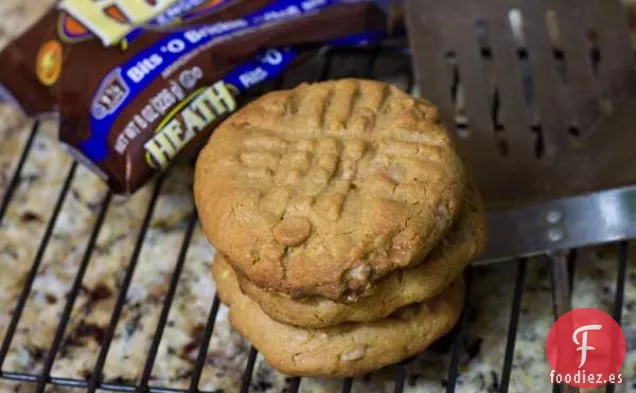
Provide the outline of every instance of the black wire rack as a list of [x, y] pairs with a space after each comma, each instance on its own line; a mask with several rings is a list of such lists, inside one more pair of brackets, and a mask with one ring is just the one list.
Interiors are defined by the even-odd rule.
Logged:
[[[146, 359], [140, 379], [135, 385], [104, 382], [102, 377], [107, 355], [126, 300], [126, 296], [139, 260], [140, 254], [166, 175], [160, 176], [157, 180], [120, 288], [112, 315], [103, 337], [97, 360], [89, 379], [52, 378], [51, 371], [56, 357], [62, 345], [65, 332], [108, 209], [114, 197], [108, 192], [103, 200], [83, 255], [77, 270], [51, 344], [44, 358], [44, 364], [39, 374], [8, 372], [3, 367], [18, 325], [63, 205], [78, 169], [78, 163], [72, 163], [54, 204], [51, 217], [46, 226], [0, 347], [0, 379], [18, 381], [33, 385], [36, 393], [44, 392], [50, 385], [79, 388], [92, 393], [97, 390], [117, 392], [150, 392], [157, 393], [180, 392], [201, 392], [198, 387], [206, 361], [206, 356], [220, 306], [218, 296], [213, 299], [188, 389], [149, 386], [151, 374], [180, 277], [198, 220], [194, 207], [184, 231], [183, 240]], [[403, 44], [363, 48], [331, 50], [320, 54], [323, 66], [310, 75], [298, 73], [294, 76], [286, 75], [259, 92], [304, 80], [318, 80], [346, 76], [373, 78], [384, 78], [374, 72], [377, 59], [390, 60], [408, 90], [413, 90], [413, 79], [408, 51]], [[516, 264], [516, 274], [505, 351], [498, 392], [507, 392], [510, 384], [516, 337], [527, 267], [525, 258], [511, 261]], [[446, 392], [454, 392], [460, 372], [459, 365], [463, 350], [462, 339], [466, 333], [468, 318], [466, 308], [450, 337], [451, 343]], [[0, 225], [22, 178], [22, 172], [41, 124], [36, 122], [31, 131], [0, 205]], [[619, 323], [622, 317], [623, 299], [627, 261], [627, 242], [616, 243], [618, 251], [618, 270], [614, 303], [614, 316]], [[251, 346], [240, 386], [240, 392], [245, 393], [249, 391], [257, 355], [256, 349]], [[394, 392], [404, 391], [409, 372], [409, 360], [394, 367]], [[357, 67], [354, 73], [343, 74], [335, 64], [342, 58], [356, 58], [361, 67]], [[470, 296], [475, 268], [469, 268], [466, 273], [467, 280], [466, 305]], [[287, 393], [299, 392], [301, 378], [293, 378], [288, 385]], [[341, 392], [350, 392], [355, 382], [352, 378], [343, 379]], [[573, 275], [576, 251], [571, 251], [568, 257]], [[555, 386], [553, 391], [558, 392], [560, 387]], [[613, 392], [611, 385], [606, 391]]]

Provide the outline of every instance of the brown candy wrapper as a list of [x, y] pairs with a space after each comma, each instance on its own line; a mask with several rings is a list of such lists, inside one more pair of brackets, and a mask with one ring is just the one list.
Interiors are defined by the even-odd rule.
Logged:
[[[144, 12], [139, 12], [139, 6], [131, 6], [135, 1], [123, 1], [107, 6], [101, 6], [86, 0], [66, 0], [52, 8], [26, 32], [12, 42], [0, 55], [0, 80], [5, 100], [13, 101], [29, 116], [33, 117], [57, 113], [59, 109], [58, 95], [64, 91], [57, 90], [63, 80], [71, 80], [79, 75], [90, 75], [94, 79], [101, 78], [100, 71], [126, 61], [134, 52], [155, 42], [163, 35], [177, 28], [184, 28], [190, 25], [210, 24], [240, 17], [277, 1], [275, 0], [200, 0], [172, 1], [172, 5], [166, 8], [165, 1], [156, 1], [154, 6], [147, 4]], [[134, 12], [154, 19], [138, 21], [144, 27], [138, 27], [132, 22], [142, 17]], [[109, 36], [106, 42], [99, 38]], [[87, 19], [82, 14], [93, 15]]]
[[236, 109], [250, 87], [272, 79], [303, 57], [308, 49], [323, 45], [347, 45], [379, 40], [385, 34], [386, 16], [369, 0], [153, 0], [154, 7], [142, 5], [149, 2], [124, 0], [107, 2], [112, 5], [100, 10], [89, 0], [62, 0], [59, 4], [0, 54], [0, 82], [3, 92], [32, 117], [56, 112], [60, 118], [60, 139], [74, 156], [104, 178], [116, 193], [131, 194], [157, 173], [166, 169], [175, 159], [195, 150], [221, 120]]

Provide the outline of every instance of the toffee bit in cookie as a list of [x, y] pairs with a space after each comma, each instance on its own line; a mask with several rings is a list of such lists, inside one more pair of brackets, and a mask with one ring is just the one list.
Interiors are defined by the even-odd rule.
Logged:
[[359, 345], [353, 350], [344, 354], [341, 356], [341, 360], [346, 362], [358, 360], [362, 358], [366, 355], [366, 346], [362, 345]]
[[362, 263], [357, 265], [348, 271], [346, 276], [348, 283], [349, 288], [354, 290], [363, 288], [367, 284], [372, 272], [371, 267], [366, 264]]
[[325, 340], [329, 338], [329, 334], [323, 331], [318, 331], [315, 336], [316, 339], [320, 339]]
[[273, 229], [274, 237], [279, 244], [290, 247], [299, 246], [307, 240], [311, 234], [312, 228], [311, 222], [305, 217], [286, 217]]
[[446, 206], [442, 205], [438, 205], [434, 212], [435, 216], [436, 224], [440, 227], [444, 227], [448, 221], [448, 217], [450, 216], [449, 210]]
[[400, 184], [404, 181], [405, 173], [405, 168], [401, 165], [398, 163], [395, 163], [391, 164], [387, 171], [390, 179], [394, 181], [396, 184]]

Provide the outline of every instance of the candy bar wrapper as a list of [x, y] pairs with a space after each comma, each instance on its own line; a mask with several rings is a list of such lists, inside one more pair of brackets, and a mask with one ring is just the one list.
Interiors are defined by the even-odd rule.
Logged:
[[[198, 40], [195, 57], [199, 60], [204, 57], [215, 60], [243, 56], [243, 60], [258, 48], [302, 44], [312, 41], [328, 40], [365, 31], [370, 24], [382, 23], [385, 18], [366, 0], [162, 0], [115, 0], [103, 2], [88, 0], [62, 0], [31, 28], [0, 53], [0, 91], [5, 100], [14, 101], [28, 116], [39, 116], [59, 113], [61, 107], [86, 103], [108, 73], [124, 64], [131, 63], [136, 54], [158, 47], [162, 47], [174, 37], [177, 29], [190, 29], [189, 38]], [[154, 69], [159, 58], [141, 58], [138, 70]], [[206, 51], [212, 45], [219, 45], [222, 40], [233, 41], [213, 52]], [[178, 54], [173, 46], [156, 55]], [[327, 30], [323, 22], [333, 20]], [[153, 15], [158, 15], [144, 24], [145, 19]], [[84, 104], [78, 110], [86, 110]], [[242, 35], [240, 42], [233, 43]], [[141, 28], [135, 23], [144, 23]]]
[[[116, 193], [130, 194], [147, 182], [153, 175], [164, 170], [178, 157], [195, 150], [221, 120], [238, 107], [240, 99], [249, 88], [274, 78], [299, 59], [308, 45], [347, 45], [380, 40], [386, 28], [386, 16], [368, 0], [225, 0], [209, 1], [193, 0], [176, 2], [140, 27], [119, 30], [99, 29], [85, 6], [86, 16], [70, 6], [76, 2], [68, 0], [44, 17], [51, 31], [47, 34], [41, 21], [0, 54], [0, 84], [5, 95], [14, 99], [28, 114], [36, 116], [51, 112], [60, 113], [60, 140], [78, 160], [83, 162], [104, 178]], [[137, 22], [121, 7], [103, 11], [119, 20]], [[78, 33], [83, 26], [83, 36], [76, 41], [68, 39], [69, 32]], [[57, 30], [49, 22], [58, 19]], [[68, 23], [69, 14], [76, 23]], [[76, 1], [94, 4], [87, 0]]]
[[[62, 118], [60, 129], [61, 141], [70, 153], [104, 179], [115, 193], [128, 195], [135, 192], [154, 176], [163, 171], [179, 159], [191, 155], [205, 142], [218, 124], [241, 106], [253, 88], [276, 78], [293, 65], [313, 54], [316, 50], [288, 47], [288, 48], [260, 50], [252, 59], [237, 66], [215, 82], [201, 86], [197, 81], [204, 72], [198, 68], [183, 71], [174, 82], [149, 99], [148, 103], [137, 114], [124, 116], [129, 121], [121, 128], [110, 128], [111, 132], [101, 141], [96, 133], [82, 144], [71, 143], [65, 136], [76, 134], [77, 125]], [[345, 37], [329, 43], [326, 47], [363, 45], [378, 42], [385, 37], [385, 30], [379, 30]], [[105, 158], [99, 161], [91, 157], [94, 147], [91, 143], [95, 143], [107, 152]]]
[[275, 2], [274, 0], [122, 0], [107, 2], [84, 0], [61, 0], [23, 34], [0, 53], [0, 88], [4, 100], [12, 101], [30, 117], [57, 114], [59, 107], [58, 97], [60, 84], [67, 74], [72, 75], [84, 74], [94, 80], [102, 78], [104, 69], [113, 67], [129, 58], [137, 51], [160, 39], [165, 33], [176, 28], [235, 19]]

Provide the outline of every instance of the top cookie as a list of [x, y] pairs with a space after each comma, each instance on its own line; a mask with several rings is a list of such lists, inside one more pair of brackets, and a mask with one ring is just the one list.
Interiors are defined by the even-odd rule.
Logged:
[[195, 198], [204, 232], [219, 251], [228, 256], [236, 270], [262, 288], [300, 296], [317, 295], [336, 300], [368, 291], [374, 282], [394, 270], [420, 263], [453, 224], [460, 210], [465, 188], [464, 170], [447, 132], [439, 122], [437, 109], [428, 102], [414, 98], [392, 86], [376, 81], [347, 79], [299, 86], [295, 89], [270, 93], [255, 101], [225, 121], [215, 132], [199, 156], [195, 176]]

